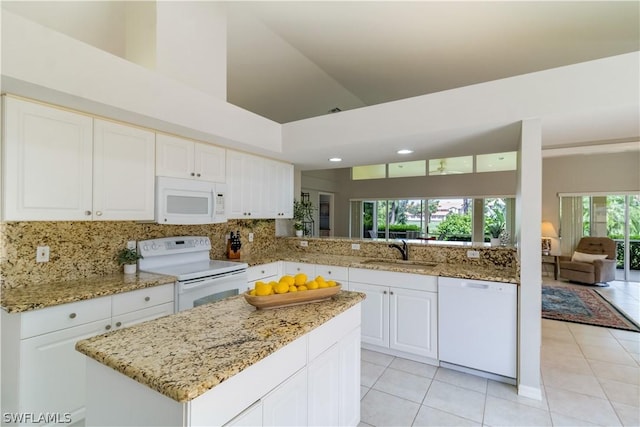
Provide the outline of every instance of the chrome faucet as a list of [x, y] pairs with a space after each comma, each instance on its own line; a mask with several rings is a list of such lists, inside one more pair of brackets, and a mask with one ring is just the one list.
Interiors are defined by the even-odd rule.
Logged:
[[398, 249], [401, 252], [403, 261], [404, 260], [408, 260], [408, 249], [407, 244], [405, 240], [402, 240], [402, 248], [400, 245], [396, 244], [390, 244], [389, 247]]

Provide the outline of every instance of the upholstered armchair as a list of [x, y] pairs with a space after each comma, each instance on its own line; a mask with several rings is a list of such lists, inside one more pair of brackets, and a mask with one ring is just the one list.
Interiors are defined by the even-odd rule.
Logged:
[[559, 256], [559, 277], [573, 281], [588, 284], [604, 283], [615, 280], [616, 260], [616, 242], [610, 238], [602, 237], [583, 237], [579, 242], [572, 256]]

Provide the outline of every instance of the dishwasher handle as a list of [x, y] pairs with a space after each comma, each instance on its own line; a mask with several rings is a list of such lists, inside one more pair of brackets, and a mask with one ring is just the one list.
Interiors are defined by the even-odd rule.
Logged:
[[487, 284], [477, 283], [463, 282], [462, 281], [461, 286], [466, 288], [483, 289], [489, 289], [490, 286]]

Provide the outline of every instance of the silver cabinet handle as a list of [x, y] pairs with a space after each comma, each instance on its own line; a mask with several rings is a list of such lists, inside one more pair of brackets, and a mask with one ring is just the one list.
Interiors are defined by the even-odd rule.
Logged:
[[330, 271], [327, 272], [328, 276], [329, 275], [333, 273]]
[[106, 325], [105, 328], [106, 330], [110, 330], [111, 329], [111, 325]]
[[76, 318], [77, 314], [75, 313], [71, 313], [70, 315], [69, 313], [69, 318], [72, 319]]
[[86, 210], [85, 213], [86, 216], [89, 216], [93, 213], [89, 210]]
[[195, 173], [193, 172], [190, 173], [191, 176], [195, 176]]
[[100, 211], [96, 211], [96, 215], [98, 216], [102, 216], [102, 212]]
[[386, 289], [384, 292], [383, 290], [383, 294], [387, 294], [387, 293]]
[[261, 274], [265, 274], [265, 271], [263, 270], [261, 270]]
[[116, 325], [116, 327], [121, 327], [122, 325], [122, 323], [121, 322], [117, 322]]
[[199, 177], [202, 175], [199, 173], [197, 173], [196, 176]]
[[150, 301], [150, 297], [148, 296], [143, 299], [147, 302]]
[[389, 295], [394, 295], [393, 291], [388, 292], [391, 294]]

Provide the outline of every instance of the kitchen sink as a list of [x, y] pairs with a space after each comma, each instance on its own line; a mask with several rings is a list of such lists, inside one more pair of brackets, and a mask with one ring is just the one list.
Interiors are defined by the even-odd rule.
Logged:
[[438, 264], [434, 262], [422, 261], [416, 261], [393, 259], [368, 259], [361, 261], [361, 264], [381, 266], [384, 267], [392, 267], [410, 269], [425, 269], [434, 267]]

